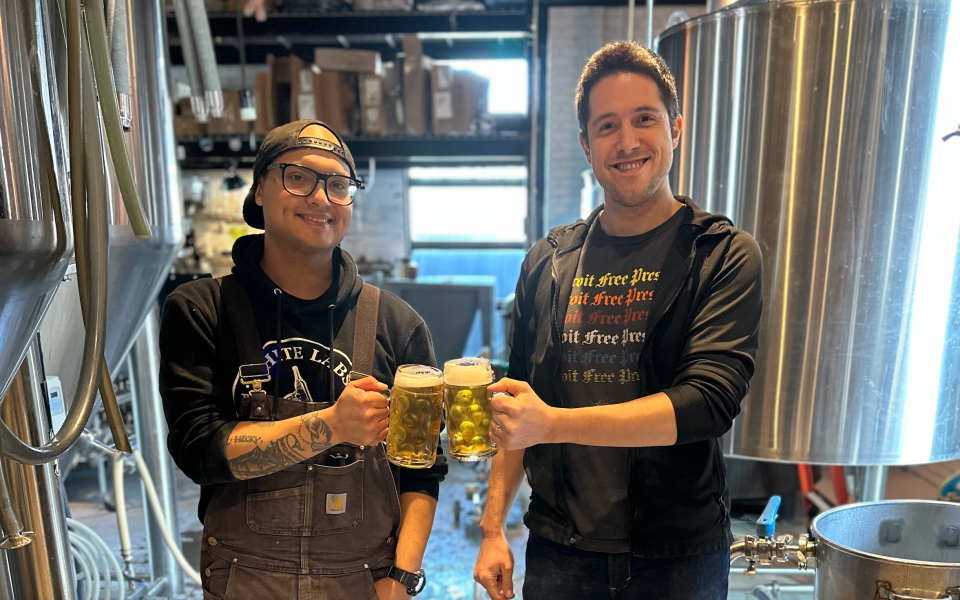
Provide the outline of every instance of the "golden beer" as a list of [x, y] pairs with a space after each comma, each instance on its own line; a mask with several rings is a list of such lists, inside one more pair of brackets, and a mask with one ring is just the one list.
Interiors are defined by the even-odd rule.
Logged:
[[481, 358], [465, 358], [446, 362], [444, 366], [444, 403], [450, 456], [462, 461], [477, 461], [491, 457], [497, 453], [497, 447], [490, 439], [489, 435], [492, 413], [490, 401], [491, 395], [487, 388], [493, 381], [493, 372], [488, 360]]
[[403, 365], [398, 368], [390, 397], [389, 431], [386, 440], [386, 454], [389, 461], [397, 465], [412, 468], [427, 468], [433, 465], [436, 459], [442, 416], [443, 373], [436, 368], [419, 365]]

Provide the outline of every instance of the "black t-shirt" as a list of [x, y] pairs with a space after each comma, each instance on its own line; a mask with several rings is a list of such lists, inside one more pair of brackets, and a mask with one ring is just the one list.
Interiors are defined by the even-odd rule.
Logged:
[[[561, 350], [562, 396], [566, 408], [616, 404], [635, 400], [641, 395], [638, 374], [639, 357], [645, 338], [649, 311], [666, 253], [675, 239], [683, 211], [679, 212], [653, 230], [639, 236], [613, 237], [603, 232], [598, 218], [592, 225], [584, 244], [565, 317]], [[605, 447], [564, 444], [563, 449], [566, 502], [577, 531], [583, 538], [576, 545], [578, 549], [609, 553], [628, 552], [631, 515], [628, 489], [628, 448]]]

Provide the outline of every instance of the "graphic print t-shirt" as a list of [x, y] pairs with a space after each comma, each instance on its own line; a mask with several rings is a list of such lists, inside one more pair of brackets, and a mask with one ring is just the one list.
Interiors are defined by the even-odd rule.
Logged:
[[[666, 253], [675, 239], [683, 211], [678, 212], [654, 230], [638, 236], [612, 237], [603, 232], [599, 218], [595, 220], [586, 238], [566, 311], [561, 349], [562, 395], [565, 407], [573, 408], [624, 403], [641, 397], [638, 375], [639, 356], [645, 340], [649, 314]], [[583, 538], [575, 546], [583, 550], [613, 553], [629, 551], [629, 532], [632, 518], [628, 496], [628, 448], [620, 448], [564, 444], [563, 457], [567, 504], [577, 531]]]

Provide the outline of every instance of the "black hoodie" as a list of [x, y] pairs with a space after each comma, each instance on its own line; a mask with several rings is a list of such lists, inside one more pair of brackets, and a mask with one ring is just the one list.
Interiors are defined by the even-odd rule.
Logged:
[[[629, 535], [632, 554], [647, 558], [666, 558], [700, 554], [727, 549], [732, 541], [723, 457], [718, 439], [731, 428], [753, 373], [758, 342], [762, 295], [762, 270], [760, 250], [752, 236], [734, 227], [726, 217], [703, 212], [688, 198], [677, 196], [685, 205], [676, 238], [667, 253], [650, 312], [646, 337], [637, 366], [642, 396], [663, 392], [671, 401], [675, 412], [678, 437], [675, 446], [630, 448], [628, 493], [634, 517]], [[509, 376], [527, 382], [548, 405], [565, 407], [560, 376], [560, 330], [586, 234], [602, 210], [602, 206], [585, 220], [554, 229], [531, 249], [523, 263], [517, 288]], [[525, 450], [524, 465], [533, 493], [525, 522], [533, 533], [560, 544], [575, 545], [580, 539], [566, 506], [562, 464], [565, 459], [564, 444], [541, 444]]]
[[[237, 408], [243, 387], [237, 385], [240, 363], [233, 334], [222, 303], [218, 280], [202, 279], [180, 286], [167, 297], [163, 310], [160, 333], [160, 390], [169, 431], [168, 447], [178, 467], [202, 488], [198, 513], [201, 521], [216, 486], [238, 482], [230, 471], [225, 453], [226, 440], [238, 421]], [[262, 234], [239, 238], [233, 247], [234, 273], [249, 298], [273, 379], [264, 388], [272, 396], [275, 382], [279, 381], [279, 396], [315, 402], [332, 401], [343, 391], [351, 367], [356, 305], [363, 282], [351, 257], [338, 248], [334, 252], [334, 282], [320, 298], [306, 301], [280, 292], [260, 266], [264, 245]], [[390, 386], [397, 366], [405, 364], [435, 365], [432, 343], [426, 325], [411, 307], [392, 294], [381, 291], [373, 377]], [[448, 465], [438, 448], [438, 460], [431, 469], [415, 470], [392, 466], [399, 494], [414, 491], [437, 497]], [[334, 338], [334, 394], [331, 399], [329, 359], [331, 330]], [[282, 330], [280, 351], [276, 349], [278, 308]]]

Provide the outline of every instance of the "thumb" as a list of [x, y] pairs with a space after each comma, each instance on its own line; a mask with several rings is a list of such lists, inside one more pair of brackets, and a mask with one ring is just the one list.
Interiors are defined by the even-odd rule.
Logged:
[[524, 382], [508, 378], [504, 378], [487, 387], [489, 391], [495, 393], [506, 393], [510, 395], [515, 396], [519, 394], [531, 390], [528, 384]]
[[347, 387], [351, 387], [370, 392], [378, 392], [387, 389], [388, 386], [378, 381], [373, 376], [367, 376], [362, 379], [351, 381], [347, 384]]

